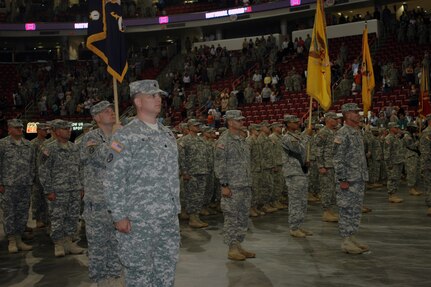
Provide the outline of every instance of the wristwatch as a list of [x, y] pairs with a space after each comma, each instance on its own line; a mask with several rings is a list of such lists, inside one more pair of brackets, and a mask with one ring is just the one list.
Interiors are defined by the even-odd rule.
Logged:
[[227, 183], [222, 183], [221, 186], [223, 187], [227, 187], [230, 185]]

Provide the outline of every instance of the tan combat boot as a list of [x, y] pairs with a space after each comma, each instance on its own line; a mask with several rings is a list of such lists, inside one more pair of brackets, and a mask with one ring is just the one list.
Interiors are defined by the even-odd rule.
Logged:
[[277, 209], [272, 207], [268, 204], [265, 204], [262, 208], [262, 210], [266, 213], [272, 213], [277, 211]]
[[342, 251], [349, 254], [359, 254], [363, 253], [363, 250], [357, 246], [357, 245], [352, 242], [350, 237], [347, 237], [342, 241], [341, 246]]
[[25, 251], [29, 251], [32, 250], [32, 246], [27, 244], [22, 241], [22, 237], [19, 235], [17, 235], [16, 238], [16, 244], [19, 250]]
[[66, 254], [81, 254], [85, 252], [85, 249], [82, 248], [77, 245], [76, 243], [72, 242], [72, 238], [70, 237], [66, 237], [64, 243], [64, 249]]
[[305, 238], [306, 236], [307, 235], [303, 233], [300, 229], [295, 229], [297, 230], [290, 230], [290, 235], [293, 237], [301, 238]]
[[39, 229], [45, 228], [46, 226], [42, 221], [38, 220], [36, 222], [36, 228]]
[[417, 191], [415, 187], [412, 187], [411, 189], [410, 187], [409, 194], [413, 196], [418, 196], [422, 195], [422, 192]]
[[322, 221], [327, 222], [338, 222], [338, 217], [336, 217], [333, 213], [332, 214], [330, 210], [325, 210], [322, 216]]
[[313, 236], [313, 232], [300, 228], [299, 229], [300, 231], [307, 236]]
[[201, 209], [200, 214], [200, 215], [205, 216], [211, 215], [210, 214], [210, 213], [207, 208], [206, 209], [205, 207]]
[[308, 193], [307, 201], [310, 203], [317, 203], [321, 200], [319, 198], [312, 193]]
[[207, 227], [208, 225], [209, 224], [205, 222], [200, 219], [199, 215], [197, 215], [197, 220], [204, 226], [202, 227]]
[[242, 254], [241, 253], [239, 250], [237, 245], [235, 244], [234, 244], [229, 247], [228, 255], [228, 259], [236, 261], [244, 261], [246, 258], [246, 256]]
[[276, 201], [280, 204], [280, 208], [283, 209], [287, 209], [288, 207], [289, 206], [280, 201]]
[[256, 208], [257, 213], [260, 215], [265, 215], [266, 213], [262, 210], [258, 208]]
[[8, 252], [12, 254], [18, 252], [17, 242], [16, 241], [16, 237], [13, 235], [9, 235], [8, 238], [9, 243], [8, 244]]
[[372, 211], [372, 209], [365, 206], [362, 206], [361, 211], [363, 213], [368, 213]]
[[259, 215], [255, 209], [255, 207], [254, 209], [253, 207], [249, 209], [249, 216], [252, 217], [258, 217]]
[[201, 222], [197, 214], [190, 214], [189, 222], [189, 226], [195, 228], [200, 228], [208, 226], [208, 224], [205, 225], [203, 222]]
[[430, 216], [431, 218], [431, 208], [430, 206], [427, 210], [427, 216]]
[[395, 195], [389, 195], [389, 202], [392, 203], [402, 203], [404, 200], [401, 198]]
[[369, 249], [368, 245], [363, 243], [359, 241], [353, 236], [351, 236], [350, 239], [352, 242], [364, 252], [369, 251]]
[[248, 251], [242, 248], [242, 247], [239, 243], [237, 246], [240, 253], [246, 257], [247, 258], [255, 258], [256, 256], [257, 255], [253, 252]]
[[189, 216], [186, 212], [185, 210], [181, 210], [180, 217], [181, 220], [189, 220]]
[[54, 244], [54, 251], [55, 257], [64, 257], [65, 255], [64, 243], [64, 239], [53, 242], [55, 243]]

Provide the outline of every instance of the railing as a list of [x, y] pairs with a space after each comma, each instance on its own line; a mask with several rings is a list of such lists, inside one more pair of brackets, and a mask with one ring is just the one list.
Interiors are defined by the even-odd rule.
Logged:
[[25, 106], [23, 115], [22, 116], [23, 118], [27, 118], [27, 114], [30, 109], [33, 108], [34, 104], [34, 101], [32, 100]]

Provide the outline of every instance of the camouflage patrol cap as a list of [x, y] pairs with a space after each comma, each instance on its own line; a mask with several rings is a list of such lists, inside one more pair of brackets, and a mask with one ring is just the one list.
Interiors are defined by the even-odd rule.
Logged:
[[145, 80], [141, 80], [132, 82], [129, 86], [130, 88], [130, 97], [133, 98], [137, 95], [140, 94], [149, 95], [153, 95], [159, 93], [162, 95], [168, 95], [168, 93], [160, 89], [159, 86], [158, 82], [155, 80], [151, 80], [147, 79]]
[[219, 133], [221, 133], [227, 130], [227, 128], [225, 127], [220, 127], [218, 130]]
[[180, 123], [179, 126], [180, 129], [187, 129], [188, 128], [188, 124], [186, 123]]
[[37, 123], [37, 128], [40, 129], [45, 129], [43, 130], [48, 129], [51, 127], [46, 123]]
[[324, 127], [324, 125], [319, 123], [317, 124], [315, 124], [314, 127], [315, 129], [319, 130]]
[[429, 121], [431, 120], [431, 114], [429, 114], [426, 116], [426, 120]]
[[59, 119], [53, 119], [55, 120], [48, 121], [47, 124], [51, 127], [53, 127], [57, 121], [62, 121]]
[[255, 123], [251, 124], [248, 126], [249, 131], [250, 130], [259, 130], [261, 126], [258, 124], [253, 124]]
[[207, 125], [201, 125], [200, 129], [201, 129], [202, 132], [207, 133], [213, 132], [214, 130], [213, 128]]
[[190, 119], [187, 121], [187, 125], [190, 126], [200, 126], [201, 124], [202, 123], [195, 119]]
[[270, 123], [266, 120], [265, 120], [261, 122], [260, 121], [260, 126], [263, 127], [270, 127]]
[[229, 120], [229, 119], [236, 120], [244, 120], [245, 118], [242, 114], [241, 110], [227, 110], [225, 114], [226, 119]]
[[270, 127], [273, 128], [279, 127], [283, 127], [283, 124], [279, 122], [275, 122], [271, 124]]
[[7, 121], [8, 126], [10, 127], [19, 128], [23, 128], [23, 122], [19, 119], [11, 119]]
[[395, 122], [389, 122], [388, 124], [388, 128], [400, 128], [400, 126]]
[[283, 116], [285, 117], [283, 118], [284, 122], [288, 123], [291, 122], [298, 122], [300, 121], [298, 117], [295, 115], [290, 115], [288, 114]]
[[359, 111], [361, 110], [356, 103], [347, 103], [342, 105], [341, 110], [343, 113], [353, 111]]
[[55, 129], [64, 129], [71, 128], [71, 123], [67, 121], [59, 119], [58, 120], [54, 120], [52, 124], [52, 127]]
[[102, 101], [94, 105], [90, 108], [90, 113], [93, 117], [94, 116], [101, 112], [107, 108], [109, 107], [113, 107], [113, 104], [107, 101]]
[[328, 112], [324, 114], [324, 117], [326, 118], [337, 119], [341, 117], [337, 115], [337, 113], [330, 111], [332, 112]]

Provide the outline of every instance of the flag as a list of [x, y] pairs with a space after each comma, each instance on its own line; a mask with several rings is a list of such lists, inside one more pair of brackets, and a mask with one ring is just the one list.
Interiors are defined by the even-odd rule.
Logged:
[[429, 73], [428, 69], [423, 66], [422, 69], [421, 74], [420, 91], [420, 95], [418, 111], [420, 116], [425, 117], [429, 114], [431, 113], [431, 106], [429, 94], [429, 85], [428, 81], [429, 77]]
[[332, 103], [331, 90], [331, 71], [328, 50], [326, 31], [326, 24], [323, 4], [323, 0], [317, 0], [316, 12], [308, 60], [307, 77], [307, 85], [306, 90], [308, 95], [318, 101], [321, 107], [326, 111], [330, 108]]
[[89, 17], [88, 30], [87, 47], [107, 64], [107, 70], [115, 79], [121, 83], [128, 69], [127, 56], [127, 52], [125, 43], [124, 28], [122, 15], [121, 0], [91, 0], [88, 2], [89, 10]]
[[372, 100], [372, 93], [375, 86], [375, 82], [372, 61], [368, 43], [368, 29], [366, 25], [363, 32], [362, 51], [362, 66], [361, 70], [362, 78], [362, 98], [364, 114], [366, 116], [371, 106]]

